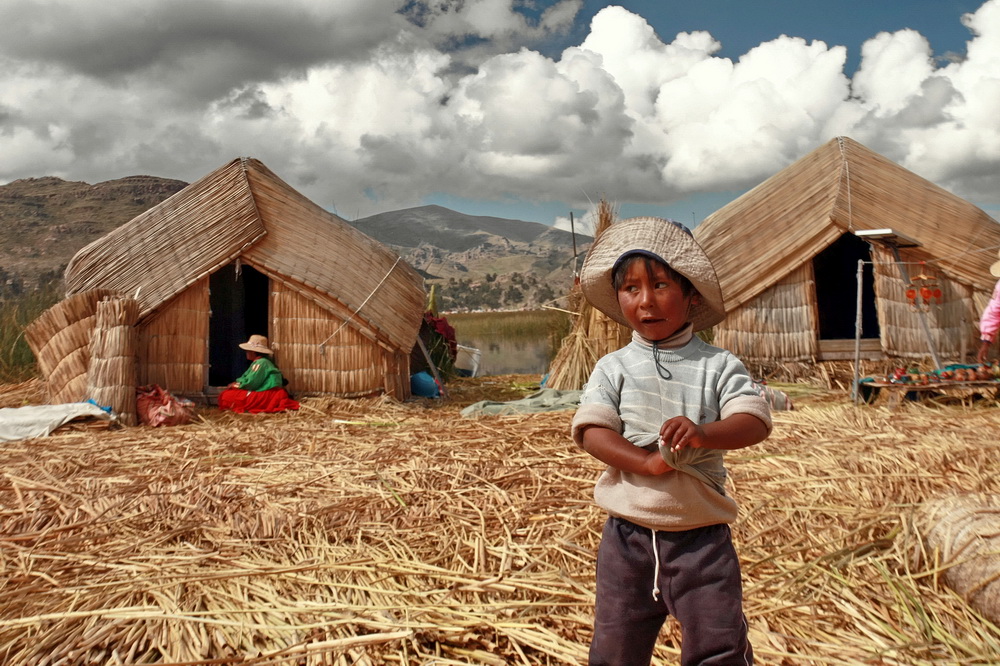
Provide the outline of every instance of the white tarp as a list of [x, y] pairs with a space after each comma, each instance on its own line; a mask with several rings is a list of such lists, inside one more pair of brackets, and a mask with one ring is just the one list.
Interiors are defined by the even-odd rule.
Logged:
[[75, 419], [83, 417], [95, 417], [110, 421], [113, 416], [93, 403], [85, 402], [52, 405], [28, 406], [13, 408], [0, 408], [0, 442], [27, 439], [47, 436], [58, 427]]

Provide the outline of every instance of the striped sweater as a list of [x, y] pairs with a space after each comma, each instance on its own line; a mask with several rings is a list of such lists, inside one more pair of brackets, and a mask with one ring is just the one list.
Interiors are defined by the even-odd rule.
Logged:
[[[713, 422], [736, 413], [749, 413], [764, 422], [770, 432], [771, 422], [768, 404], [755, 389], [743, 364], [728, 351], [710, 345], [693, 335], [689, 326], [669, 342], [680, 346], [659, 349], [635, 334], [627, 346], [602, 358], [595, 367], [587, 383], [572, 424], [573, 439], [582, 446], [582, 430], [588, 426], [603, 426], [618, 432], [635, 445], [653, 450], [658, 444], [660, 425], [673, 416], [685, 416], [698, 425]], [[594, 491], [596, 503], [611, 514], [653, 529], [675, 531], [735, 521], [738, 506], [725, 492], [724, 450], [685, 448], [675, 454], [661, 446], [660, 453], [674, 470], [658, 476], [643, 476], [608, 467], [601, 473]]]

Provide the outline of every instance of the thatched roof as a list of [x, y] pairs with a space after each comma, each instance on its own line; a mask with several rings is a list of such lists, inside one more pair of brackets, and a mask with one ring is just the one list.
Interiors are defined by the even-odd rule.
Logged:
[[955, 280], [989, 292], [995, 282], [988, 270], [1000, 245], [1000, 225], [980, 209], [845, 136], [831, 140], [706, 218], [693, 232], [710, 257], [719, 276], [728, 312], [737, 309], [808, 261], [842, 235], [855, 230], [890, 228], [922, 243], [920, 248], [907, 253], [933, 263]]
[[255, 159], [245, 158], [230, 162], [79, 251], [68, 265], [65, 277], [68, 296], [100, 287], [137, 298], [142, 319], [196, 282], [238, 258], [270, 276], [295, 282], [334, 298], [353, 314], [353, 320], [379, 331], [391, 345], [408, 351], [412, 347], [422, 316], [425, 300], [422, 277], [394, 252], [307, 199]]

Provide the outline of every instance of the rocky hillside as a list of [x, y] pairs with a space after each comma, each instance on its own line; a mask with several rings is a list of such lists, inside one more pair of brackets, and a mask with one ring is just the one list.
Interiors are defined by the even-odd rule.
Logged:
[[[538, 223], [492, 217], [466, 215], [440, 206], [424, 206], [373, 215], [349, 223], [395, 250], [425, 276], [429, 284], [437, 284], [442, 309], [511, 308], [536, 306], [564, 294], [572, 283], [573, 241], [571, 234]], [[0, 283], [23, 284], [26, 288], [59, 280], [67, 263], [80, 248], [186, 187], [184, 182], [148, 176], [133, 176], [92, 185], [49, 177], [18, 180], [0, 187]], [[577, 248], [581, 261], [589, 239], [577, 237]]]
[[[537, 223], [493, 217], [468, 215], [438, 206], [422, 206], [379, 214], [351, 222], [358, 229], [392, 248], [423, 274], [428, 283], [439, 285], [443, 308], [450, 309], [538, 306], [566, 292], [572, 283], [574, 258], [573, 239], [570, 233]], [[590, 241], [588, 237], [577, 237], [577, 251], [581, 262]]]
[[148, 176], [133, 176], [92, 185], [82, 182], [69, 182], [53, 177], [46, 177], [17, 180], [0, 187], [0, 274], [5, 280], [20, 280], [29, 286], [55, 277], [61, 279], [62, 272], [71, 257], [82, 247], [162, 201], [186, 186], [185, 182]]

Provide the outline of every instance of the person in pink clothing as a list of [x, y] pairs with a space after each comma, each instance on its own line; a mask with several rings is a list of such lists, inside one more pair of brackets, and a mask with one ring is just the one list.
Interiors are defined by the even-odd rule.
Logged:
[[[979, 327], [981, 344], [977, 354], [977, 362], [986, 364], [989, 350], [995, 339], [1000, 328], [1000, 280], [994, 287], [993, 295], [981, 315]], [[990, 268], [991, 275], [1000, 278], [1000, 260], [992, 264]]]

